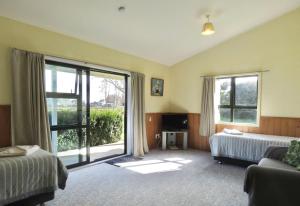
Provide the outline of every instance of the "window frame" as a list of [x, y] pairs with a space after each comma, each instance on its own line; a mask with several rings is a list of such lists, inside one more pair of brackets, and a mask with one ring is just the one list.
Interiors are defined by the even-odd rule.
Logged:
[[[80, 166], [113, 158], [128, 155], [130, 148], [127, 148], [130, 146], [128, 142], [128, 130], [130, 126], [128, 123], [128, 116], [129, 112], [128, 111], [130, 103], [129, 95], [131, 91], [131, 88], [129, 83], [130, 75], [131, 73], [109, 67], [93, 65], [93, 64], [84, 63], [84, 65], [80, 65], [80, 63], [72, 60], [67, 60], [54, 57], [46, 57], [44, 61], [44, 65], [46, 68], [46, 64], [71, 68], [76, 70], [75, 91], [71, 93], [59, 92], [46, 92], [46, 98], [67, 99], [77, 99], [77, 111], [78, 121], [76, 124], [72, 124], [50, 125], [50, 132], [55, 131], [63, 130], [78, 129], [79, 144], [79, 150], [83, 140], [82, 130], [86, 128], [86, 158], [83, 162], [81, 155], [78, 163], [71, 164], [66, 166], [69, 169]], [[101, 158], [97, 158], [91, 161], [90, 144], [90, 131], [89, 133], [90, 125], [90, 73], [92, 71], [101, 73], [117, 75], [124, 77], [125, 85], [125, 94], [124, 117], [124, 154], [115, 154]], [[86, 96], [86, 122], [87, 123], [83, 124], [82, 113], [82, 81], [82, 73], [85, 72], [86, 76]], [[45, 82], [46, 75], [45, 73], [44, 80]]]
[[[229, 75], [220, 76], [216, 76], [215, 79], [215, 84], [216, 86], [216, 81], [220, 79], [231, 79], [230, 100], [230, 104], [228, 105], [221, 105], [215, 104], [215, 116], [217, 120], [216, 124], [222, 124], [244, 126], [259, 127], [260, 121], [260, 110], [261, 90], [261, 74], [259, 73], [249, 73], [245, 74]], [[236, 105], [235, 102], [235, 94], [236, 88], [235, 79], [238, 78], [242, 78], [245, 77], [257, 77], [257, 94], [256, 92], [257, 98], [257, 102], [256, 106], [248, 106]], [[250, 123], [234, 122], [234, 109], [256, 109], [256, 123]], [[230, 122], [220, 120], [220, 114], [219, 109], [221, 108], [225, 108], [230, 109]], [[218, 94], [217, 95], [215, 91], [215, 99]]]

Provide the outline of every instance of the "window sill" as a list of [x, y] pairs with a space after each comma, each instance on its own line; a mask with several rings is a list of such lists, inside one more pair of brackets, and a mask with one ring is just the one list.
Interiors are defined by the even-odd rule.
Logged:
[[255, 127], [259, 127], [259, 123], [254, 124], [248, 123], [241, 123], [227, 122], [217, 122], [216, 125], [223, 125], [236, 126], [240, 126]]

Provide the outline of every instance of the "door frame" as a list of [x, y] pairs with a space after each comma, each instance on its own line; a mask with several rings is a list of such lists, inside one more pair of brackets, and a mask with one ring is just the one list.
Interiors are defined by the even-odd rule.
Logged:
[[[47, 64], [66, 67], [73, 68], [80, 72], [85, 71], [86, 75], [87, 102], [86, 103], [86, 125], [82, 125], [82, 121], [80, 121], [80, 125], [71, 125], [55, 126], [51, 126], [51, 131], [68, 129], [79, 129], [82, 131], [83, 128], [86, 128], [86, 160], [78, 163], [72, 164], [67, 166], [68, 169], [84, 165], [91, 163], [124, 155], [128, 154], [132, 154], [131, 150], [132, 146], [129, 147], [130, 151], [128, 149], [128, 143], [130, 146], [132, 141], [128, 139], [129, 129], [129, 119], [128, 106], [130, 101], [129, 96], [130, 91], [131, 93], [130, 85], [128, 79], [130, 79], [130, 74], [128, 71], [120, 70], [115, 68], [97, 65], [90, 64], [82, 62], [55, 57], [49, 56], [45, 56], [45, 64]], [[125, 81], [125, 94], [124, 117], [124, 153], [120, 154], [112, 155], [101, 158], [95, 159], [94, 161], [90, 161], [90, 107], [90, 71], [96, 72], [116, 75], [123, 76]], [[45, 97], [56, 98], [61, 98], [74, 99], [74, 97], [79, 98], [80, 95], [65, 93], [59, 93], [47, 92]], [[79, 78], [79, 84], [83, 83], [82, 82], [82, 78]], [[82, 112], [77, 115], [82, 117]], [[82, 136], [78, 135], [82, 141]], [[82, 90], [81, 93], [82, 96]]]

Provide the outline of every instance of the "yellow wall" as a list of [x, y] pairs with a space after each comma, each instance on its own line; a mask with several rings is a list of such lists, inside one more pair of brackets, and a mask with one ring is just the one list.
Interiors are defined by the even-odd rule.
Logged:
[[[192, 112], [200, 113], [202, 86], [202, 82], [201, 75], [215, 75], [235, 73], [251, 72], [259, 70], [270, 69], [270, 72], [262, 74], [262, 81], [261, 112], [262, 116], [300, 117], [300, 8], [268, 23], [236, 37], [204, 52], [198, 54], [182, 62], [175, 65], [171, 68], [170, 80], [172, 84], [171, 95], [171, 111]], [[207, 38], [214, 38], [212, 36]]]
[[[0, 17], [0, 104], [11, 104], [11, 54], [11, 48], [17, 48], [65, 58], [75, 59], [81, 61], [85, 61], [90, 63], [110, 66], [120, 68], [131, 71], [137, 71], [146, 74], [146, 112], [155, 112], [168, 111], [169, 107], [169, 97], [170, 89], [169, 72], [166, 66], [140, 58], [96, 45], [60, 34], [52, 32], [25, 24], [5, 18]], [[150, 96], [150, 81], [151, 77], [163, 78], [165, 81], [165, 89], [163, 97], [154, 97]]]
[[[259, 27], [253, 29], [204, 52], [198, 54], [169, 68], [163, 65], [83, 41], [4, 18], [0, 16], [0, 104], [9, 104], [11, 100], [11, 74], [10, 51], [13, 47], [76, 60], [97, 64], [120, 68], [131, 71], [138, 71], [146, 74], [146, 112], [165, 112], [169, 111], [178, 112], [191, 112], [200, 113], [202, 85], [201, 75], [218, 75], [236, 73], [246, 73], [270, 68], [270, 72], [262, 74], [262, 81], [261, 113], [263, 116], [300, 117], [300, 8], [292, 12]], [[150, 97], [150, 77], [156, 77], [165, 79], [165, 88], [164, 97]]]

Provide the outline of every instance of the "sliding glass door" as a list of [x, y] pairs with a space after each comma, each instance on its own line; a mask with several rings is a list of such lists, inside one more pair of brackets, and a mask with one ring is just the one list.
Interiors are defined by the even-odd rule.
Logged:
[[47, 101], [52, 141], [53, 150], [62, 160], [67, 166], [71, 167], [84, 164], [101, 159], [126, 153], [126, 132], [127, 126], [126, 122], [127, 94], [127, 76], [122, 74], [114, 73], [103, 70], [95, 70], [87, 67], [46, 60], [46, 72], [45, 76]]
[[90, 112], [91, 116], [90, 139], [90, 155], [91, 161], [109, 156], [119, 155], [125, 153], [125, 122], [126, 92], [125, 87], [126, 81], [125, 76], [123, 76], [94, 71], [90, 73]]

